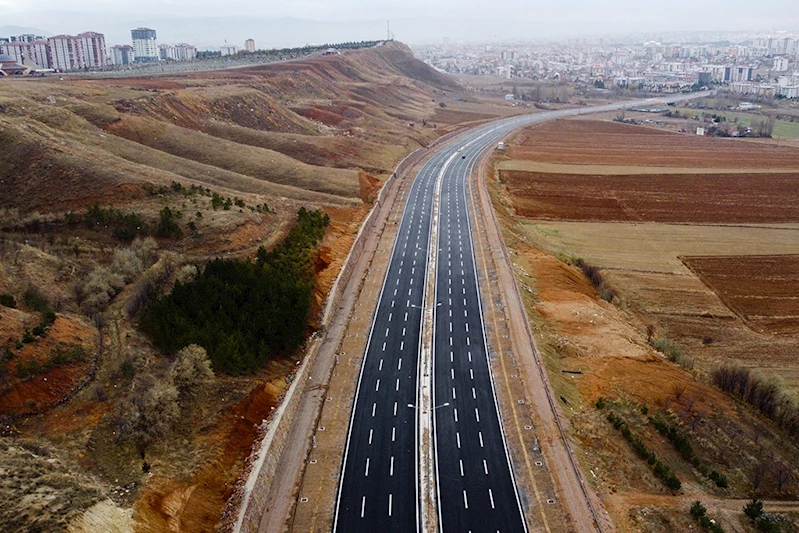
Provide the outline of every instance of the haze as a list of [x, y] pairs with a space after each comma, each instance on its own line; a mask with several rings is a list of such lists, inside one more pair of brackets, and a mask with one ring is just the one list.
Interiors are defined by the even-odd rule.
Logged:
[[74, 33], [89, 30], [105, 32], [108, 44], [128, 42], [130, 29], [139, 25], [156, 28], [160, 42], [186, 41], [201, 46], [240, 41], [252, 37], [261, 46], [291, 46], [311, 43], [385, 38], [387, 20], [391, 20], [391, 31], [398, 40], [418, 44], [440, 42], [445, 37], [472, 42], [687, 30], [728, 31], [799, 30], [799, 11], [791, 1], [769, 0], [757, 3], [715, 0], [707, 1], [679, 0], [656, 4], [625, 0], [599, 3], [591, 0], [564, 0], [557, 2], [510, 0], [500, 3], [471, 0], [439, 0], [433, 3], [423, 0], [409, 0], [401, 2], [375, 2], [367, 0], [309, 1], [278, 0], [265, 3], [254, 0], [206, 0], [201, 3], [187, 0], [140, 0], [134, 5], [104, 0], [0, 0], [3, 24], [35, 28], [52, 33]]

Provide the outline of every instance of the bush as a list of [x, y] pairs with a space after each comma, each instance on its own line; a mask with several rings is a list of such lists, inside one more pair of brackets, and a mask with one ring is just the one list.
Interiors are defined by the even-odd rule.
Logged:
[[119, 368], [122, 375], [124, 379], [129, 380], [133, 379], [135, 375], [135, 367], [130, 359], [126, 359], [125, 361], [121, 363]]
[[671, 469], [660, 461], [655, 454], [647, 449], [642, 439], [638, 436], [633, 434], [626, 423], [617, 415], [611, 412], [607, 415], [607, 419], [611, 422], [616, 429], [620, 431], [625, 438], [631, 445], [638, 455], [648, 463], [652, 469], [654, 474], [670, 489], [674, 491], [680, 490], [681, 486], [681, 482], [671, 470]]
[[750, 502], [743, 508], [744, 514], [752, 520], [755, 521], [762, 516], [763, 512], [763, 504], [762, 500], [757, 499], [753, 498], [751, 502]]
[[130, 249], [117, 249], [114, 253], [111, 268], [112, 272], [122, 277], [124, 283], [131, 283], [140, 275], [143, 270], [143, 263], [134, 250]]
[[720, 389], [741, 399], [757, 408], [761, 413], [775, 421], [779, 426], [786, 430], [791, 437], [799, 436], [799, 406], [795, 398], [783, 390], [774, 381], [766, 380], [754, 374], [749, 370], [741, 367], [725, 365], [716, 369], [712, 373], [712, 377], [715, 383]]
[[595, 405], [597, 409], [604, 409], [606, 405], [606, 403], [603, 397], [599, 397], [597, 400]]
[[192, 344], [180, 350], [177, 354], [176, 360], [172, 364], [169, 371], [170, 378], [178, 390], [183, 393], [186, 392], [203, 380], [213, 378], [214, 374], [211, 368], [211, 364], [205, 349], [199, 346]]
[[0, 305], [11, 308], [16, 308], [16, 300], [14, 296], [10, 294], [4, 294], [0, 294]]
[[124, 278], [120, 275], [112, 272], [104, 267], [101, 266], [94, 269], [90, 274], [83, 286], [84, 299], [83, 304], [84, 310], [88, 312], [98, 312], [104, 309], [109, 303], [111, 298], [117, 294], [125, 285]]
[[697, 519], [701, 518], [701, 517], [706, 515], [707, 510], [701, 501], [696, 500], [692, 505], [689, 512], [690, 512], [691, 516]]
[[172, 210], [167, 206], [162, 209], [159, 214], [160, 218], [156, 231], [156, 236], [163, 238], [174, 238], [178, 239], [182, 237], [182, 231], [176, 220], [178, 216], [176, 212]]
[[28, 308], [34, 311], [41, 312], [48, 307], [47, 301], [41, 293], [35, 288], [31, 286], [23, 294], [23, 301]]

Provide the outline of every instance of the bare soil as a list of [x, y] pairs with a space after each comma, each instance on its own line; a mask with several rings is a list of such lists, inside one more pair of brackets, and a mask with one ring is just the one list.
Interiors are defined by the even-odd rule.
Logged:
[[799, 256], [715, 256], [711, 257], [683, 257], [684, 263], [701, 278], [704, 283], [713, 289], [725, 303], [756, 330], [785, 335], [795, 335], [799, 330]]

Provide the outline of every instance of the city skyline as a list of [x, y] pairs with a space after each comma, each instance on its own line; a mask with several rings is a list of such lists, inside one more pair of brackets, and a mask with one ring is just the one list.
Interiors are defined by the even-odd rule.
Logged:
[[[460, 1], [442, 0], [430, 5], [421, 1], [368, 3], [363, 0], [339, 0], [329, 3], [304, 2], [300, 3], [278, 2], [265, 7], [245, 1], [232, 4], [214, 0], [204, 3], [202, 12], [184, 0], [156, 3], [149, 0], [137, 4], [138, 12], [131, 13], [123, 4], [95, 4], [82, 0], [55, 1], [51, 0], [0, 0], [0, 8], [7, 12], [3, 23], [37, 28], [55, 33], [55, 24], [63, 27], [60, 31], [76, 33], [88, 24], [96, 31], [105, 33], [109, 43], [122, 44], [126, 33], [136, 26], [156, 27], [166, 42], [196, 41], [197, 46], [208, 46], [224, 42], [237, 42], [251, 37], [269, 47], [296, 46], [305, 44], [386, 38], [386, 20], [391, 22], [391, 31], [398, 40], [414, 44], [438, 43], [443, 38], [473, 42], [515, 39], [534, 39], [642, 32], [705, 31], [751, 31], [799, 30], [799, 11], [785, 9], [783, 1], [769, 0], [759, 3], [756, 10], [744, 2], [723, 2], [716, 0], [699, 4], [683, 0], [676, 0], [660, 11], [626, 0], [617, 0], [600, 6], [586, 0], [571, 0], [554, 7], [542, 2], [528, 3], [512, 0], [498, 7], [469, 0]], [[150, 17], [143, 13], [158, 13]]]

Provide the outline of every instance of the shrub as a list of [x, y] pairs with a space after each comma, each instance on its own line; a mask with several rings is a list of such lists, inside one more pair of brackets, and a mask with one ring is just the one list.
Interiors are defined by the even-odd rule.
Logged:
[[163, 238], [182, 238], [182, 231], [176, 220], [178, 214], [167, 206], [162, 209], [159, 214], [160, 218], [156, 231], [156, 236]]
[[119, 370], [125, 380], [132, 380], [135, 375], [135, 368], [131, 360], [128, 358], [120, 364]]
[[48, 307], [47, 301], [41, 293], [35, 287], [31, 286], [23, 293], [23, 301], [28, 308], [34, 311], [41, 312]]
[[42, 366], [35, 360], [31, 360], [26, 362], [20, 361], [17, 362], [14, 367], [14, 374], [19, 378], [23, 379], [37, 375], [42, 372]]
[[16, 308], [16, 300], [13, 295], [4, 293], [5, 294], [0, 294], [0, 305], [11, 308]]
[[595, 405], [597, 409], [604, 409], [606, 405], [606, 403], [603, 397], [599, 397], [597, 400]]
[[763, 513], [763, 504], [762, 500], [757, 499], [753, 498], [743, 509], [745, 515], [754, 521], [761, 517]]
[[138, 277], [143, 270], [143, 264], [141, 259], [133, 249], [117, 249], [114, 253], [111, 267], [111, 271], [115, 274], [120, 275], [125, 283], [130, 283]]
[[48, 306], [42, 311], [42, 315], [41, 319], [40, 324], [44, 329], [50, 326], [54, 323], [56, 319], [56, 315], [54, 310]]
[[100, 266], [91, 272], [83, 287], [84, 298], [83, 303], [84, 310], [89, 313], [95, 313], [104, 309], [109, 303], [111, 298], [117, 294], [125, 286], [124, 279], [120, 275], [113, 273], [104, 267]]
[[176, 360], [172, 364], [169, 371], [169, 376], [173, 383], [180, 392], [186, 392], [201, 381], [205, 379], [213, 378], [214, 374], [211, 368], [211, 364], [205, 349], [199, 346], [192, 344], [180, 350], [177, 354]]
[[134, 239], [130, 246], [130, 250], [132, 250], [141, 261], [143, 266], [147, 267], [155, 261], [158, 244], [156, 240], [151, 237], [146, 237], [144, 238], [138, 238]]
[[37, 337], [43, 335], [45, 331], [44, 327], [40, 324], [35, 326], [32, 330], [32, 334]]
[[690, 512], [691, 516], [698, 520], [701, 517], [706, 515], [707, 510], [701, 501], [696, 500], [692, 505], [689, 512]]

